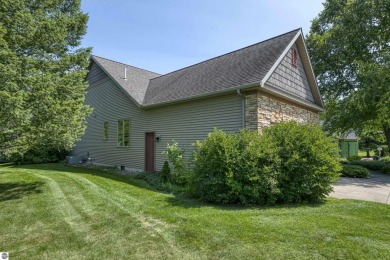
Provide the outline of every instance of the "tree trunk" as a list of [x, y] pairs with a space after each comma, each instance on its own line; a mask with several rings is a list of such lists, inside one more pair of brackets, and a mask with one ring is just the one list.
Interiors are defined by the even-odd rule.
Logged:
[[390, 126], [384, 126], [384, 133], [386, 137], [386, 140], [389, 151], [390, 153]]
[[366, 152], [366, 157], [369, 158], [370, 158], [370, 149], [367, 149]]

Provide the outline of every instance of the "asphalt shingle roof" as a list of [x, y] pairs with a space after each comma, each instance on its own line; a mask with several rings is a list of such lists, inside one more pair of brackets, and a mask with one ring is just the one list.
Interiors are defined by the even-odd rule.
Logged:
[[[92, 58], [96, 62], [115, 80], [134, 100], [142, 105], [145, 94], [147, 88], [151, 79], [160, 76], [161, 74], [156, 73], [145, 70], [107, 59], [93, 55]], [[125, 71], [125, 67], [126, 69], [127, 80], [124, 79]]]
[[166, 74], [151, 80], [146, 93], [143, 105], [147, 106], [181, 99], [188, 98], [235, 88], [236, 87], [242, 85], [260, 82], [275, 63], [300, 29], [293, 31], [250, 46], [200, 63], [183, 69]]
[[[148, 71], [124, 64], [96, 56], [91, 56], [99, 65], [142, 106], [150, 106], [210, 94], [233, 90], [238, 86], [260, 82], [267, 74], [290, 43], [300, 30], [298, 29], [287, 33], [264, 41], [214, 58], [164, 75]], [[127, 70], [127, 80], [124, 80], [124, 70], [125, 66]]]

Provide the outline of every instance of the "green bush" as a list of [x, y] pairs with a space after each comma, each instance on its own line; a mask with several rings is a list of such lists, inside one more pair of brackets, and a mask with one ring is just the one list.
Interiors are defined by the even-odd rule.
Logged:
[[175, 192], [175, 187], [170, 182], [166, 182], [162, 181], [161, 177], [157, 174], [153, 172], [142, 172], [134, 176], [135, 178], [143, 180], [154, 188], [161, 191], [168, 192]]
[[238, 134], [228, 133], [216, 129], [203, 141], [199, 141], [195, 144], [194, 159], [194, 172], [190, 185], [191, 194], [199, 197], [204, 201], [220, 203], [261, 204], [273, 204], [277, 199], [278, 190], [276, 186], [275, 176], [276, 172], [275, 163], [277, 160], [275, 150], [271, 145], [263, 142], [255, 131], [245, 130], [240, 131]]
[[264, 129], [263, 136], [265, 143], [270, 143], [277, 148], [277, 156], [278, 160], [276, 162], [278, 167], [276, 176], [277, 186], [280, 190], [278, 201], [284, 203], [307, 202], [312, 202], [321, 201], [332, 191], [331, 184], [337, 180], [339, 175], [338, 172], [341, 170], [339, 162], [339, 150], [337, 145], [332, 138], [327, 136], [320, 126], [311, 124], [306, 124], [302, 125], [295, 122], [289, 122], [285, 123], [279, 123], [272, 127]]
[[187, 173], [185, 174], [172, 174], [170, 179], [170, 183], [175, 186], [178, 191], [183, 192], [187, 191], [188, 189], [188, 185], [192, 176], [190, 176], [192, 175]]
[[184, 157], [185, 153], [186, 152], [184, 148], [179, 147], [178, 143], [177, 142], [173, 140], [173, 144], [167, 144], [167, 147], [163, 154], [169, 161], [172, 167], [173, 173], [174, 174], [183, 174], [188, 173], [187, 165]]
[[382, 169], [385, 164], [385, 162], [381, 161], [362, 160], [361, 160], [356, 160], [358, 161], [350, 161], [349, 164], [354, 165], [358, 165], [366, 168], [370, 170], [378, 170], [378, 171]]
[[390, 164], [386, 164], [386, 165], [382, 167], [381, 172], [386, 174], [390, 174]]
[[172, 171], [170, 174], [169, 181], [170, 187], [170, 191], [174, 190], [176, 192], [182, 193], [186, 191], [189, 182], [190, 174], [190, 158], [186, 156], [186, 150], [182, 147], [175, 141], [171, 144], [167, 144], [167, 149], [163, 153], [169, 161], [170, 168]]
[[347, 164], [350, 162], [345, 158], [339, 158], [340, 165], [341, 164]]
[[163, 180], [161, 181], [168, 182], [170, 180], [171, 176], [171, 171], [169, 165], [167, 161], [164, 161], [163, 167], [161, 172], [160, 174], [160, 178]]
[[347, 157], [348, 162], [349, 161], [356, 160], [361, 160], [362, 157], [357, 155], [355, 155]]
[[214, 130], [203, 142], [197, 141], [194, 156], [194, 174], [189, 186], [191, 193], [206, 201], [221, 203], [258, 204], [292, 203], [301, 202], [316, 202], [322, 200], [332, 189], [330, 184], [337, 179], [340, 168], [338, 158], [338, 148], [331, 138], [327, 137], [318, 125], [302, 125], [292, 122], [287, 123], [280, 123], [264, 130], [262, 137], [258, 136], [257, 132], [247, 130], [243, 130], [236, 134], [225, 133], [220, 130]]
[[346, 177], [361, 178], [366, 178], [369, 176], [369, 172], [368, 169], [364, 168], [364, 167], [356, 165], [348, 165], [348, 164], [342, 166], [342, 170], [341, 172], [342, 176]]
[[3, 163], [8, 162], [8, 161], [5, 155], [4, 155], [0, 153], [0, 163]]
[[57, 149], [52, 147], [42, 146], [38, 146], [28, 150], [27, 152], [23, 154], [19, 153], [15, 153], [9, 154], [7, 159], [12, 162], [16, 164], [34, 164], [47, 163], [58, 162], [63, 161], [68, 153], [68, 152], [62, 149]]
[[390, 163], [390, 156], [386, 156], [388, 157], [383, 157], [379, 160], [381, 161], [379, 162]]

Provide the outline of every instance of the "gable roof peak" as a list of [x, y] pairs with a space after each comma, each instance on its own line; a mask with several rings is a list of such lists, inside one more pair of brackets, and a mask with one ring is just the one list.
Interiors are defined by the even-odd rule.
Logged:
[[[145, 70], [132, 66], [97, 56], [91, 56], [91, 60], [99, 66], [116, 84], [120, 86], [129, 97], [139, 106], [141, 106], [150, 80], [151, 79], [160, 75], [156, 73]], [[127, 76], [124, 80], [124, 67], [127, 71]]]
[[160, 77], [166, 76], [170, 74], [178, 72], [192, 67], [197, 66], [210, 61], [235, 53], [254, 46], [270, 41], [283, 36], [289, 34], [293, 32], [297, 32], [302, 31], [302, 28], [298, 28], [274, 37], [249, 45], [233, 51], [216, 56], [188, 66], [169, 72], [165, 74], [161, 74], [161, 75], [155, 78], [154, 78], [150, 80], [156, 79]]
[[124, 66], [129, 67], [140, 70], [151, 73], [157, 74], [161, 76], [162, 75], [164, 74], [157, 73], [149, 70], [148, 70], [131, 65], [121, 62], [120, 62], [110, 59], [100, 56], [92, 54], [91, 53], [91, 58], [103, 59], [108, 61], [111, 62], [123, 65]]
[[155, 78], [151, 79], [145, 95], [143, 106], [150, 106], [173, 102], [186, 99], [223, 92], [230, 91], [240, 86], [257, 84], [260, 85], [260, 83], [281, 55], [294, 39], [300, 35], [300, 28], [266, 40], [193, 65]]

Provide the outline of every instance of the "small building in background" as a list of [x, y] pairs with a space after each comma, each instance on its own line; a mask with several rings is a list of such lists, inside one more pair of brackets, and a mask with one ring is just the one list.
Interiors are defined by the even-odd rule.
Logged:
[[355, 133], [356, 132], [351, 132], [347, 135], [339, 138], [340, 157], [345, 158], [358, 155], [358, 148], [359, 150], [358, 142], [358, 138]]

